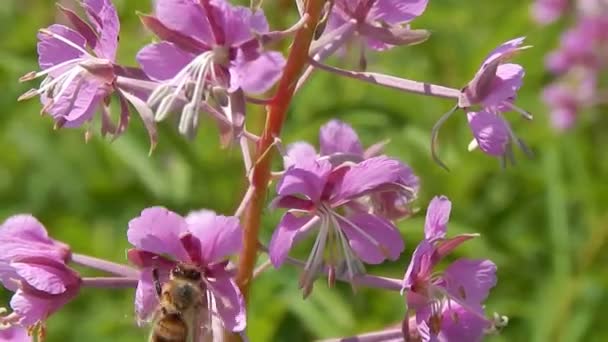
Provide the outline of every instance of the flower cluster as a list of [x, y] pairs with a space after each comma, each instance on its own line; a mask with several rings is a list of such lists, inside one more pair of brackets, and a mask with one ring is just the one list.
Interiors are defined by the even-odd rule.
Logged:
[[554, 128], [561, 131], [571, 128], [575, 123], [579, 112], [606, 103], [607, 97], [605, 86], [601, 81], [605, 76], [608, 69], [608, 4], [601, 0], [581, 0], [571, 1], [563, 0], [557, 1], [537, 0], [533, 7], [533, 13], [536, 20], [542, 24], [548, 24], [566, 15], [572, 18], [573, 25], [562, 33], [559, 47], [548, 55], [546, 59], [546, 67], [557, 79], [545, 88], [542, 97], [551, 110], [551, 122]]
[[[532, 115], [514, 104], [525, 74], [522, 66], [509, 61], [526, 47], [522, 37], [505, 42], [489, 53], [472, 79], [458, 89], [367, 71], [366, 54], [421, 43], [429, 38], [429, 30], [411, 28], [414, 20], [425, 12], [429, 0], [319, 0], [297, 1], [301, 18], [289, 28], [272, 31], [262, 10], [232, 5], [226, 0], [155, 0], [153, 14], [140, 14], [141, 21], [156, 39], [137, 53], [138, 67], [121, 65], [117, 58], [120, 25], [118, 14], [110, 0], [81, 0], [81, 12], [58, 5], [69, 26], [55, 24], [38, 32], [39, 71], [26, 74], [21, 81], [44, 77], [38, 88], [26, 92], [20, 99], [39, 96], [45, 112], [53, 118], [56, 128], [86, 126], [86, 138], [91, 138], [90, 124], [99, 113], [102, 135], [120, 136], [126, 131], [132, 106], [148, 130], [152, 148], [157, 142], [156, 125], [178, 112], [177, 131], [194, 139], [203, 113], [217, 122], [223, 147], [238, 143], [246, 168], [247, 190], [235, 214], [226, 216], [204, 209], [182, 216], [161, 206], [147, 208], [129, 222], [126, 237], [133, 247], [127, 254], [129, 266], [73, 252], [68, 244], [49, 238], [45, 227], [31, 215], [10, 216], [0, 227], [0, 283], [14, 293], [8, 309], [0, 309], [0, 339], [10, 341], [30, 341], [34, 332], [44, 339], [47, 318], [74, 299], [82, 288], [134, 288], [134, 309], [139, 323], [153, 324], [151, 340], [214, 341], [231, 332], [246, 341], [246, 296], [251, 280], [271, 265], [278, 269], [287, 264], [303, 268], [299, 286], [307, 297], [318, 277], [326, 276], [330, 287], [336, 280], [402, 293], [408, 310], [401, 326], [372, 333], [374, 340], [477, 341], [504, 323], [486, 318], [483, 303], [496, 282], [496, 266], [490, 260], [459, 258], [440, 270], [439, 266], [454, 249], [477, 234], [465, 234], [448, 238], [446, 231], [452, 203], [444, 196], [434, 197], [427, 208], [423, 240], [419, 242], [401, 280], [368, 274], [365, 266], [400, 260], [406, 244], [396, 222], [416, 214], [413, 207], [422, 183], [409, 165], [382, 152], [387, 140], [365, 148], [352, 127], [334, 118], [320, 128], [319, 149], [305, 142], [295, 142], [283, 150], [280, 133], [292, 95], [318, 70], [402, 91], [452, 100], [453, 106], [430, 131], [432, 157], [445, 168], [435, 151], [440, 126], [456, 111], [465, 111], [473, 139], [468, 149], [476, 148], [505, 162], [513, 159], [513, 145], [530, 152], [503, 116], [511, 110], [530, 120]], [[285, 210], [268, 243], [257, 239], [267, 188], [275, 180], [276, 196], [269, 204], [272, 209]], [[599, 67], [596, 42], [587, 47], [568, 50], [553, 58], [555, 68], [581, 63], [590, 69]], [[323, 64], [330, 55], [361, 45], [361, 62], [357, 71]], [[245, 129], [247, 105], [265, 105], [268, 109], [264, 131], [259, 137]], [[307, 259], [293, 258], [291, 250], [311, 235], [316, 235]], [[597, 34], [597, 39], [606, 39], [601, 17], [576, 34]], [[287, 61], [281, 52], [270, 50], [274, 42], [295, 36]], [[282, 152], [282, 170], [273, 170], [269, 152], [276, 147]], [[561, 3], [541, 6], [549, 19], [560, 11]], [[266, 253], [269, 259], [254, 273], [258, 248]], [[270, 90], [279, 81], [277, 93], [269, 99], [252, 97]], [[119, 102], [120, 114], [114, 119], [109, 107], [112, 100]], [[104, 272], [104, 276], [86, 277], [87, 268]], [[74, 271], [72, 264], [85, 266], [81, 273]], [[230, 257], [239, 254], [238, 265]]]

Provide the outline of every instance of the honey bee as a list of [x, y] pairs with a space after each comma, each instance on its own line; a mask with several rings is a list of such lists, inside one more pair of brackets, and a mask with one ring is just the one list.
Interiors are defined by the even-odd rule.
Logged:
[[201, 277], [201, 272], [194, 266], [182, 263], [175, 266], [170, 272], [170, 279], [162, 285], [160, 281], [157, 269], [153, 269], [153, 276], [155, 288], [159, 298], [159, 304], [154, 317], [153, 326], [148, 342], [191, 342], [199, 333], [201, 325], [201, 311], [207, 307], [207, 299], [206, 292]]

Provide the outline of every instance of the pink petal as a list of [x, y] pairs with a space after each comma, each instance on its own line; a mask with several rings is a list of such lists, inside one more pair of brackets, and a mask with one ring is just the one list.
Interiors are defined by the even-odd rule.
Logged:
[[[52, 115], [55, 120], [62, 123], [62, 127], [80, 127], [86, 122], [92, 119], [103, 99], [107, 95], [105, 90], [103, 90], [101, 83], [95, 79], [84, 76], [78, 76], [72, 82], [65, 91], [60, 98], [54, 100], [53, 104], [47, 108], [47, 112]], [[42, 102], [46, 104], [49, 98], [41, 97]]]
[[239, 332], [244, 330], [246, 326], [246, 318], [244, 298], [243, 297], [235, 283], [228, 274], [212, 279], [208, 280], [211, 286], [216, 308], [219, 315], [225, 328], [230, 331]]
[[54, 296], [46, 298], [39, 297], [19, 289], [11, 298], [10, 305], [14, 312], [21, 317], [19, 324], [22, 326], [30, 326], [40, 321], [44, 321], [50, 315], [58, 310], [72, 299], [77, 293], [71, 293], [69, 292], [64, 295]]
[[501, 156], [506, 153], [511, 137], [510, 131], [508, 125], [502, 117], [501, 114], [492, 113], [487, 111], [482, 111], [478, 112], [470, 112], [466, 114], [469, 122], [469, 126], [481, 150], [486, 153], [493, 156]]
[[305, 196], [312, 201], [315, 202], [319, 200], [321, 196], [331, 169], [331, 164], [325, 160], [321, 160], [313, 163], [306, 168], [294, 167], [289, 168], [277, 184], [277, 193], [282, 196], [299, 194]]
[[347, 171], [336, 186], [333, 192], [330, 200], [335, 203], [337, 202], [350, 200], [366, 194], [367, 192], [372, 191], [380, 186], [398, 182], [402, 173], [403, 165], [399, 161], [383, 156], [379, 156], [368, 159], [353, 166]]
[[70, 252], [67, 246], [60, 244], [49, 238], [46, 229], [37, 219], [30, 215], [16, 215], [7, 219], [0, 227], [0, 244], [2, 248], [0, 252], [0, 259], [9, 262], [18, 258], [33, 256], [38, 256], [63, 261], [68, 258]]
[[110, 0], [84, 0], [85, 9], [93, 26], [95, 27], [99, 37], [98, 43], [95, 47], [95, 50], [98, 56], [114, 61], [118, 44], [118, 40], [120, 25], [118, 15], [115, 8]]
[[136, 58], [147, 76], [155, 80], [167, 80], [172, 78], [189, 63], [193, 60], [194, 56], [191, 54], [183, 51], [172, 43], [166, 42], [161, 42], [147, 45], [138, 52]]
[[411, 290], [416, 283], [417, 279], [424, 279], [431, 275], [432, 269], [436, 262], [433, 257], [435, 250], [432, 244], [427, 240], [422, 240], [418, 245], [412, 255], [411, 260], [404, 276], [403, 285], [403, 290]]
[[[489, 327], [489, 322], [481, 317], [477, 314], [470, 311], [470, 308], [465, 308], [454, 302], [450, 302], [449, 305], [444, 303], [441, 321], [441, 330], [439, 336], [439, 341], [463, 341], [478, 342], [482, 341], [485, 334], [485, 330]], [[483, 312], [482, 308], [480, 306], [473, 308], [476, 311]]]
[[510, 99], [514, 98], [517, 92], [523, 83], [524, 71], [523, 67], [517, 64], [507, 63], [509, 64], [502, 64], [497, 67], [496, 75], [490, 87], [489, 92], [482, 100], [483, 105], [488, 106], [497, 106]]
[[242, 230], [238, 218], [230, 216], [231, 217], [216, 215], [213, 211], [205, 210], [192, 212], [185, 218], [188, 225], [188, 231], [192, 233], [200, 242], [201, 253], [202, 261], [208, 264], [220, 261], [225, 258], [231, 255], [239, 252], [242, 246]]
[[347, 124], [338, 120], [332, 120], [320, 128], [320, 155], [330, 155], [336, 153], [342, 153], [351, 154], [359, 156], [363, 155], [363, 150], [357, 134], [350, 125]]
[[284, 168], [287, 169], [293, 165], [298, 165], [301, 167], [313, 163], [317, 158], [317, 153], [314, 147], [308, 143], [304, 142], [297, 142], [290, 144], [287, 148], [287, 154], [284, 158]]
[[287, 211], [283, 216], [273, 233], [269, 246], [269, 254], [271, 262], [275, 268], [279, 268], [288, 256], [289, 252], [299, 235], [304, 233], [309, 230], [304, 228], [312, 223], [318, 222], [318, 217], [316, 220], [313, 216], [306, 215], [298, 217]]
[[250, 39], [253, 38], [253, 32], [262, 33], [268, 32], [269, 28], [263, 11], [259, 9], [254, 13], [247, 7], [237, 6], [233, 6], [224, 0], [211, 1], [217, 14], [215, 17], [221, 21], [218, 24], [223, 30], [225, 40], [224, 44], [228, 46], [237, 46]]
[[210, 26], [207, 20], [207, 15], [202, 7], [197, 1], [187, 0], [156, 0], [155, 11], [156, 17], [168, 27], [181, 33], [199, 40], [210, 46], [214, 45], [214, 41]]
[[127, 233], [128, 241], [133, 245], [140, 249], [162, 255], [168, 255], [181, 261], [188, 261], [188, 256], [180, 241], [179, 237], [187, 231], [187, 227], [186, 220], [179, 215], [162, 207], [152, 207], [143, 210], [140, 216], [133, 219], [129, 222], [129, 227]]
[[421, 15], [425, 10], [429, 0], [377, 0], [374, 4], [368, 16], [369, 19], [385, 22], [389, 24], [402, 24], [410, 21]]
[[515, 52], [519, 50], [525, 39], [525, 37], [520, 37], [508, 41], [502, 44], [490, 52], [486, 57], [482, 65], [481, 70], [497, 60], [503, 61], [511, 57]]
[[[50, 31], [74, 43], [74, 45], [81, 47], [83, 50], [79, 50], [55, 38], [43, 33], [37, 33], [38, 41], [37, 45], [38, 61], [41, 69], [44, 70], [63, 62], [79, 58], [83, 56], [86, 48], [86, 41], [84, 37], [77, 32], [63, 25], [56, 24], [46, 28]], [[53, 76], [59, 75], [64, 71], [60, 70], [56, 70], [50, 74]]]
[[0, 329], [0, 341], [9, 342], [31, 342], [34, 340], [28, 334], [26, 328], [19, 326], [12, 326], [6, 329]]
[[491, 288], [496, 285], [496, 265], [489, 260], [480, 260], [458, 259], [445, 269], [444, 277], [448, 292], [452, 297], [457, 298], [466, 303], [472, 305], [480, 305], [487, 297]]
[[[389, 221], [383, 218], [373, 215], [365, 213], [358, 213], [347, 217], [348, 222], [339, 218], [341, 227], [349, 240], [350, 245], [360, 259], [369, 264], [378, 264], [387, 259], [392, 260], [397, 260], [404, 248], [404, 242], [398, 229]], [[372, 242], [370, 238], [374, 239], [376, 243]], [[359, 228], [354, 228], [353, 225]]]
[[266, 52], [260, 54], [258, 58], [252, 61], [248, 61], [241, 57], [236, 60], [230, 68], [230, 84], [231, 89], [242, 88], [246, 93], [259, 94], [266, 91], [275, 84], [281, 75], [285, 63], [285, 59], [281, 53], [277, 52]]
[[[148, 268], [149, 269], [143, 269], [140, 274], [140, 279], [138, 283], [135, 295], [135, 310], [139, 319], [143, 321], [148, 320], [158, 305], [158, 297], [153, 280], [152, 269]], [[159, 269], [159, 280], [163, 285], [168, 279], [169, 270], [167, 269]]]
[[451, 203], [448, 198], [444, 196], [434, 197], [428, 206], [425, 223], [425, 239], [431, 240], [444, 238], [447, 230], [447, 222], [448, 224], [451, 208]]
[[69, 272], [58, 269], [49, 265], [33, 265], [28, 263], [14, 262], [11, 265], [19, 276], [24, 279], [27, 283], [36, 289], [54, 295], [60, 294], [66, 291], [66, 282], [72, 282]]

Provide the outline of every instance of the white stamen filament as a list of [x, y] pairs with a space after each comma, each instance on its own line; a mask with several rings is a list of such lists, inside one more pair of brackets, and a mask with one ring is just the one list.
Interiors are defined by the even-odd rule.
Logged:
[[192, 111], [197, 112], [199, 104], [203, 99], [204, 92], [207, 81], [207, 77], [211, 68], [213, 78], [215, 74], [213, 70], [213, 51], [207, 51], [195, 58], [179, 72], [169, 81], [155, 89], [150, 96], [147, 102], [150, 107], [158, 106], [155, 115], [155, 121], [163, 121], [169, 113], [175, 101], [181, 94], [184, 89], [189, 82], [194, 81], [195, 86], [193, 95], [190, 101], [191, 108], [184, 107], [181, 115], [187, 117], [180, 120], [180, 131], [187, 126], [186, 120], [193, 121]]
[[350, 220], [334, 211], [332, 213], [338, 218], [340, 219], [349, 225], [353, 228], [369, 241], [376, 247], [384, 254], [389, 254], [386, 252], [388, 252], [385, 246], [384, 246], [360, 227]]
[[329, 230], [329, 225], [325, 216], [326, 215], [322, 215], [320, 229], [310, 254], [304, 268], [304, 272], [302, 276], [301, 283], [301, 287], [307, 292], [318, 270], [319, 266], [321, 266], [323, 262], [323, 256]]
[[94, 58], [86, 49], [78, 45], [66, 38], [49, 30], [45, 29], [41, 29], [40, 32], [47, 35], [51, 36], [51, 37], [56, 39], [73, 48], [90, 58]]

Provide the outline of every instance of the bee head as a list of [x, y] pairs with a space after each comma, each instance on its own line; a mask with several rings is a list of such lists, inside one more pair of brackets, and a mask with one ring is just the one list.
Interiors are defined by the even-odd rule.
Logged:
[[197, 282], [201, 280], [201, 273], [198, 268], [192, 265], [184, 264], [177, 264], [171, 271], [171, 277], [174, 279], [180, 279]]

